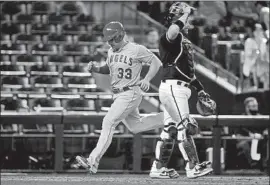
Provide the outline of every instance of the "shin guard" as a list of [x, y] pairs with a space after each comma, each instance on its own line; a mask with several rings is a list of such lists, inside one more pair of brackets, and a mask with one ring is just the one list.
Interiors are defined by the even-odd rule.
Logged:
[[199, 163], [199, 160], [195, 144], [193, 139], [192, 136], [188, 136], [187, 138], [181, 141], [180, 142], [178, 145], [181, 152], [185, 161], [191, 162], [191, 163], [195, 164]]
[[175, 142], [177, 138], [177, 131], [176, 127], [172, 126], [169, 127], [164, 129], [161, 135], [161, 137], [157, 143], [156, 150], [156, 160], [161, 162], [164, 165], [162, 166], [167, 166], [169, 162], [174, 149]]
[[185, 161], [195, 164], [199, 163], [199, 161], [197, 153], [196, 146], [193, 139], [192, 135], [196, 134], [198, 130], [198, 125], [196, 121], [196, 120], [191, 117], [185, 117], [177, 127], [178, 131], [178, 138], [177, 138], [179, 143], [178, 145], [181, 152]]

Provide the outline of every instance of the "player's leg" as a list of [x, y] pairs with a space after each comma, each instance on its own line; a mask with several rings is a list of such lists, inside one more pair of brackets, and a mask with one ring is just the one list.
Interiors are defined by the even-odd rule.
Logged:
[[79, 156], [76, 157], [77, 161], [84, 167], [86, 168], [90, 168], [90, 172], [96, 173], [98, 168], [99, 162], [102, 157], [107, 150], [110, 145], [111, 144], [113, 135], [115, 128], [119, 123], [122, 120], [140, 104], [141, 100], [141, 95], [137, 93], [136, 93], [134, 89], [133, 91], [129, 91], [125, 92], [117, 97], [106, 115], [103, 120], [101, 133], [96, 146], [89, 156], [89, 157], [86, 161], [83, 157]]
[[[171, 89], [172, 99], [171, 101], [173, 101], [175, 106], [172, 106], [172, 108], [176, 108], [179, 113], [181, 121], [180, 122], [177, 127], [178, 131], [178, 142], [179, 142], [178, 146], [186, 163], [186, 168], [187, 176], [190, 178], [194, 178], [205, 175], [211, 172], [212, 172], [212, 168], [206, 168], [209, 163], [207, 161], [200, 163], [197, 153], [197, 151], [195, 143], [193, 137], [197, 132], [198, 128], [198, 125], [195, 119], [191, 118], [189, 115], [189, 109], [188, 100], [190, 96], [190, 89], [186, 88], [187, 89], [180, 89], [182, 90], [175, 88], [177, 89]], [[178, 116], [174, 115], [174, 114], [169, 114], [171, 115], [173, 119], [178, 119]], [[172, 113], [176, 112], [172, 111]]]
[[186, 162], [186, 168], [187, 177], [190, 178], [194, 178], [206, 175], [212, 172], [214, 170], [211, 168], [205, 168], [211, 163], [206, 161], [202, 163], [199, 163], [199, 159], [197, 153], [196, 146], [195, 144], [192, 136], [196, 134], [198, 131], [198, 125], [195, 119], [194, 119], [189, 116], [185, 116], [187, 117], [183, 117], [183, 119], [180, 123], [177, 128], [178, 130], [178, 140], [179, 144], [178, 145], [183, 157]]
[[171, 153], [172, 153], [173, 148], [171, 144], [177, 139], [177, 132], [176, 123], [173, 122], [173, 121], [166, 110], [164, 110], [164, 127], [157, 142], [155, 153], [155, 163], [157, 168], [160, 168], [160, 166], [165, 167], [166, 167]]
[[[172, 116], [173, 120], [178, 121], [178, 141], [181, 134], [182, 134], [181, 130], [182, 128], [182, 124], [186, 116], [187, 117], [189, 114], [189, 109], [188, 100], [189, 96], [186, 93], [172, 89], [171, 90], [171, 96], [169, 97], [168, 98], [167, 102], [171, 102], [172, 106], [169, 106], [168, 111], [171, 116]], [[195, 145], [191, 148], [195, 149], [188, 153], [189, 156], [187, 156], [186, 152], [183, 150], [182, 145], [180, 142], [178, 145], [183, 157], [188, 164], [187, 165], [192, 169], [199, 162]], [[186, 159], [188, 157], [192, 159], [192, 161]], [[191, 145], [195, 143], [193, 142], [188, 142]], [[192, 137], [191, 139], [190, 137], [190, 141], [193, 141]]]
[[[176, 113], [178, 113], [176, 109], [171, 109], [170, 105], [172, 105], [172, 102], [168, 102], [168, 92], [169, 88], [164, 86], [164, 84], [161, 84], [159, 93], [159, 97], [161, 102], [164, 106], [164, 117], [163, 124], [164, 122], [164, 127], [161, 133], [160, 137], [157, 142], [155, 152], [155, 159], [153, 162], [150, 173], [150, 177], [153, 178], [176, 178], [180, 175], [173, 169], [167, 169], [167, 165], [169, 161], [174, 148], [175, 140], [177, 139], [177, 135], [176, 122], [172, 118], [168, 112], [167, 110], [168, 108], [170, 112], [174, 112], [174, 115], [179, 115]], [[166, 171], [170, 171], [170, 173], [166, 175]], [[180, 117], [174, 119], [180, 120]], [[167, 170], [162, 170], [162, 169], [166, 169]]]
[[[177, 135], [180, 137], [185, 136], [186, 132], [182, 131], [182, 127], [181, 127], [183, 120], [184, 122], [185, 117], [189, 117], [189, 109], [188, 100], [191, 94], [191, 93], [190, 89], [186, 88], [176, 88], [178, 87], [173, 88], [171, 86], [168, 88], [169, 87], [165, 88], [170, 90], [164, 91], [162, 88], [160, 92], [163, 92], [164, 96], [161, 100], [165, 108], [168, 112], [171, 117], [174, 121], [179, 123], [178, 130], [179, 130]], [[202, 169], [206, 167], [207, 162], [204, 162], [200, 164], [199, 161], [197, 154], [196, 147], [191, 134], [190, 135], [190, 131], [188, 131], [188, 137], [187, 137], [178, 144], [180, 150], [187, 164], [186, 165], [187, 175], [189, 176], [190, 172], [189, 170], [197, 168], [198, 166]], [[202, 170], [198, 172], [202, 172]]]
[[[160, 114], [147, 116], [142, 118], [140, 117], [138, 108], [136, 108], [129, 114], [123, 122], [130, 131], [134, 133], [151, 130], [157, 128], [157, 125], [159, 125], [158, 127], [162, 126], [163, 128], [163, 118], [164, 116]], [[153, 177], [155, 178], [159, 177], [160, 178], [175, 178], [179, 176], [179, 174], [173, 169], [168, 169], [161, 166], [161, 167], [155, 170], [155, 173]]]
[[117, 117], [114, 110], [116, 110], [114, 105], [116, 105], [113, 103], [107, 114], [104, 118], [102, 124], [102, 129], [97, 143], [96, 146], [87, 159], [86, 159], [81, 156], [77, 156], [76, 159], [82, 167], [89, 169], [91, 173], [96, 173], [98, 168], [99, 162], [101, 158], [107, 150], [110, 145], [112, 141], [113, 133], [115, 129], [119, 122], [116, 117]]
[[172, 122], [172, 121], [166, 110], [164, 110], [164, 118], [165, 124], [160, 136], [160, 137], [157, 142], [155, 152], [155, 159], [153, 162], [150, 172], [149, 176], [152, 178], [163, 178], [161, 179], [168, 178], [175, 178], [179, 177], [179, 174], [173, 169], [168, 169], [167, 167], [167, 163], [169, 162], [172, 152], [173, 152], [175, 143], [177, 139], [177, 133], [176, 124]]
[[136, 107], [138, 107], [141, 101], [141, 97], [128, 96], [132, 91], [131, 92], [127, 92], [126, 95], [120, 96], [118, 97], [112, 105], [106, 116], [104, 117], [102, 125], [102, 131], [95, 149], [92, 152], [89, 156], [89, 159], [99, 162], [101, 158], [104, 154], [108, 148], [110, 146], [115, 128], [121, 120], [125, 119]]
[[129, 114], [123, 122], [129, 130], [131, 132], [134, 134], [135, 134], [163, 127], [164, 126], [163, 121], [164, 115], [163, 113], [159, 113], [151, 114], [143, 116], [140, 116], [138, 108], [136, 108]]
[[[159, 97], [161, 102], [164, 106], [164, 119], [163, 121], [164, 127], [159, 139], [157, 142], [155, 152], [155, 159], [153, 162], [151, 169], [150, 174], [149, 174], [151, 178], [176, 178], [180, 175], [173, 169], [169, 169], [173, 171], [171, 173], [167, 173], [168, 169], [167, 168], [167, 164], [169, 161], [171, 154], [173, 151], [175, 141], [174, 138], [177, 133], [176, 124], [176, 123], [180, 122], [180, 117], [176, 108], [172, 108], [172, 107], [174, 103], [171, 98], [170, 99], [171, 94], [169, 90], [170, 86], [166, 84], [162, 83], [161, 84], [159, 90]], [[168, 113], [168, 110], [171, 114], [175, 115], [173, 120], [172, 116]]]
[[[169, 122], [177, 123], [176, 126], [180, 123], [183, 117], [184, 116], [189, 114], [188, 99], [190, 95], [190, 91], [189, 89], [183, 90], [179, 90], [177, 91], [170, 85], [162, 83], [160, 87], [160, 100], [164, 106], [166, 114], [164, 112], [164, 121], [165, 125], [171, 123]], [[166, 127], [163, 128], [166, 129]]]

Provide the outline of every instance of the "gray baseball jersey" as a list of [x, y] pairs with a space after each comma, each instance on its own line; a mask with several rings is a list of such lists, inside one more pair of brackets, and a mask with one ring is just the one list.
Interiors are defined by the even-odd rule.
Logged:
[[112, 87], [115, 88], [122, 88], [128, 86], [132, 86], [136, 85], [139, 81], [143, 63], [150, 63], [152, 57], [156, 57], [153, 53], [149, 51], [146, 47], [135, 43], [129, 42], [126, 45], [119, 50], [114, 52], [111, 48], [108, 52], [108, 57], [106, 61], [107, 64], [110, 70], [111, 82]]

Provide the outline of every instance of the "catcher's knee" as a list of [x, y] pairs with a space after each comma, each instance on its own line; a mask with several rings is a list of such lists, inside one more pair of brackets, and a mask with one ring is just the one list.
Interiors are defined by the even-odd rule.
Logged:
[[173, 139], [171, 140], [177, 139], [177, 135], [178, 129], [177, 131], [176, 124], [172, 122], [164, 126], [163, 132], [162, 132], [160, 137], [163, 139]]
[[198, 125], [197, 121], [193, 118], [189, 116], [187, 117], [185, 117], [179, 124], [177, 128], [178, 132], [177, 137], [178, 135], [177, 140], [180, 142], [185, 140], [198, 133]]
[[170, 137], [170, 138], [174, 140], [175, 139], [177, 139], [177, 135], [178, 133], [177, 128], [173, 126], [174, 127], [170, 127], [168, 130], [168, 133]]

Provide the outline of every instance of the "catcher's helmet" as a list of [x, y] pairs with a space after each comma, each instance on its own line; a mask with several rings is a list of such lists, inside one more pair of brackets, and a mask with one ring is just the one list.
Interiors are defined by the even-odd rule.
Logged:
[[108, 41], [116, 37], [121, 37], [120, 39], [125, 36], [124, 35], [125, 31], [123, 25], [119, 22], [111, 22], [107, 24], [106, 24], [104, 28], [103, 29], [103, 33], [104, 37], [103, 39], [104, 41]]

